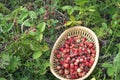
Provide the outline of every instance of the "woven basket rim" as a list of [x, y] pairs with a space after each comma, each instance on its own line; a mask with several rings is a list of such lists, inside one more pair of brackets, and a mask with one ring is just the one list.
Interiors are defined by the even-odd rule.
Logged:
[[[54, 76], [55, 76], [59, 79], [64, 80], [83, 80], [87, 78], [93, 71], [97, 64], [99, 56], [99, 42], [97, 37], [95, 33], [90, 29], [86, 27], [82, 26], [75, 26], [73, 27], [68, 29], [63, 32], [56, 41], [52, 49], [50, 57], [50, 69]], [[94, 39], [96, 46], [96, 55], [95, 60], [92, 66], [86, 75], [80, 78], [76, 79], [67, 79], [58, 75], [54, 70], [53, 67], [54, 53], [53, 53], [55, 48], [57, 45], [60, 39], [64, 37], [63, 36], [69, 31], [73, 29], [85, 29], [86, 30], [91, 34]]]

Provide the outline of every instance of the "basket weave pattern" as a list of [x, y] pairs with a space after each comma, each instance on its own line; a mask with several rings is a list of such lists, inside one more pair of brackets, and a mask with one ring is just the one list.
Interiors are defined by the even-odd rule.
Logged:
[[[88, 28], [81, 26], [77, 26], [70, 28], [64, 31], [57, 40], [54, 45], [51, 53], [50, 60], [50, 65], [51, 63], [50, 68], [51, 72], [58, 78], [62, 80], [84, 80], [85, 79], [91, 74], [95, 67], [98, 61], [99, 55], [99, 44], [98, 39], [94, 32]], [[92, 66], [86, 75], [80, 78], [76, 79], [68, 79], [64, 77], [63, 76], [58, 74], [58, 70], [54, 67], [56, 67], [55, 60], [56, 56], [55, 58], [54, 50], [58, 49], [62, 44], [63, 46], [66, 37], [69, 36], [75, 36], [80, 34], [82, 37], [86, 37], [89, 42], [93, 42], [95, 44], [95, 48], [96, 52], [95, 60]]]

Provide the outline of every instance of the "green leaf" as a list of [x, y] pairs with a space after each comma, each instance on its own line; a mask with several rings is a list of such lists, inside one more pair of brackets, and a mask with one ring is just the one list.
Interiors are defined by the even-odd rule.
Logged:
[[50, 49], [49, 48], [47, 45], [46, 46], [45, 44], [42, 48], [43, 53], [44, 52]]
[[41, 32], [37, 37], [36, 35], [36, 40], [41, 42], [43, 38], [43, 34]]
[[107, 68], [114, 66], [113, 65], [109, 63], [106, 62], [102, 64], [102, 67]]
[[119, 15], [115, 14], [112, 16], [113, 21], [114, 20], [118, 18], [116, 17]]
[[115, 66], [119, 68], [120, 70], [120, 44], [117, 46], [119, 47], [119, 51], [117, 55], [116, 56], [113, 61], [114, 65]]
[[120, 74], [119, 76], [120, 70], [120, 43], [116, 45], [119, 49], [119, 51], [113, 61], [114, 68], [115, 74], [113, 75], [117, 75], [115, 76], [116, 80], [119, 80], [120, 78]]
[[116, 37], [120, 37], [120, 30], [117, 30], [117, 32], [115, 34]]
[[30, 27], [31, 25], [29, 21], [29, 19], [28, 19], [23, 22], [24, 24], [22, 25]]
[[29, 21], [31, 20], [27, 19], [23, 21], [22, 20], [18, 20], [18, 23], [22, 25], [20, 26], [25, 26], [30, 27], [31, 25]]
[[37, 27], [41, 33], [42, 32], [45, 30], [46, 24], [45, 22], [42, 22], [38, 24]]
[[115, 45], [119, 48], [119, 52], [120, 50], [120, 43], [118, 44]]
[[70, 26], [72, 23], [72, 21], [68, 21], [63, 25], [66, 26]]
[[90, 12], [94, 12], [96, 10], [94, 9], [89, 9]]
[[64, 11], [67, 10], [67, 12], [70, 16], [74, 11], [74, 10], [72, 6], [63, 6], [62, 8]]
[[11, 27], [8, 27], [7, 32], [9, 32], [13, 27], [13, 23], [8, 25]]
[[96, 80], [96, 78], [94, 77], [91, 79], [89, 80]]
[[68, 14], [70, 15], [75, 11], [73, 10], [75, 9], [71, 8], [67, 10]]
[[71, 15], [70, 18], [71, 21], [76, 21], [74, 16]]
[[45, 12], [44, 6], [43, 8], [42, 6], [39, 10], [39, 11], [40, 14], [44, 14]]
[[47, 60], [44, 64], [44, 68], [46, 68], [50, 66], [49, 60], [48, 62]]
[[30, 49], [35, 50], [34, 45], [31, 43], [29, 43]]
[[84, 6], [85, 4], [86, 3], [90, 0], [75, 0], [75, 4], [77, 5]]
[[39, 58], [42, 54], [42, 52], [40, 51], [35, 51], [37, 52], [33, 53], [32, 57], [34, 58], [32, 59], [36, 59]]
[[111, 36], [113, 32], [112, 33], [112, 29], [109, 29], [108, 32]]
[[1, 12], [0, 14], [0, 19], [2, 17], [3, 19], [3, 14]]
[[102, 27], [105, 29], [107, 29], [107, 24], [106, 23], [102, 23]]
[[2, 58], [2, 60], [10, 61], [10, 56], [7, 54], [1, 54]]
[[36, 32], [30, 31], [29, 30], [29, 35], [34, 36], [36, 35]]
[[114, 28], [117, 26], [118, 22], [116, 21], [114, 21], [112, 25], [113, 29]]
[[107, 74], [110, 76], [114, 76], [115, 69], [113, 67], [109, 67], [107, 71]]
[[40, 74], [43, 75], [48, 71], [44, 68], [45, 69], [41, 69], [40, 72]]
[[[38, 42], [34, 41], [36, 42], [28, 42], [29, 45], [31, 50], [36, 51], [40, 50], [41, 46]], [[27, 42], [26, 41], [26, 43], [27, 43]]]
[[75, 10], [80, 10], [80, 7], [79, 6], [75, 6], [74, 9]]
[[7, 79], [0, 77], [0, 80], [7, 80]]
[[37, 14], [33, 11], [29, 11], [29, 14], [30, 18], [35, 19], [37, 18]]
[[8, 67], [7, 65], [7, 69], [11, 71], [13, 71], [17, 68], [19, 68], [17, 67], [21, 65], [20, 57], [14, 56], [10, 56], [10, 63]]
[[28, 17], [28, 13], [26, 11], [24, 14], [23, 12], [20, 16], [20, 20], [22, 21], [26, 18]]
[[44, 75], [47, 71], [46, 67], [47, 69], [50, 65], [49, 61], [42, 61], [44, 62], [41, 66], [42, 70], [41, 68], [40, 73], [42, 75]]
[[10, 58], [9, 54], [4, 54], [4, 53], [0, 55], [1, 59], [0, 68], [5, 68], [5, 66], [10, 64]]
[[72, 8], [72, 6], [63, 6], [62, 8], [64, 11]]

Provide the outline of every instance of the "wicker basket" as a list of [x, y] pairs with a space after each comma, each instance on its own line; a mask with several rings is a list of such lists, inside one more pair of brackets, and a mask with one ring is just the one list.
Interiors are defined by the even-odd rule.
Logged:
[[[99, 55], [99, 44], [98, 39], [94, 32], [88, 28], [81, 26], [77, 26], [70, 28], [64, 31], [57, 40], [54, 45], [51, 53], [50, 60], [50, 69], [53, 74], [58, 78], [61, 80], [84, 80], [85, 79], [91, 74], [95, 67], [98, 61]], [[64, 45], [65, 37], [75, 35], [79, 35], [77, 34], [81, 34], [81, 35], [86, 37], [88, 40], [89, 41], [94, 43], [95, 45], [96, 53], [95, 60], [92, 66], [86, 75], [80, 78], [76, 79], [68, 79], [58, 74], [58, 72], [55, 68], [56, 64], [55, 66], [55, 59], [54, 50], [58, 49], [63, 43]]]

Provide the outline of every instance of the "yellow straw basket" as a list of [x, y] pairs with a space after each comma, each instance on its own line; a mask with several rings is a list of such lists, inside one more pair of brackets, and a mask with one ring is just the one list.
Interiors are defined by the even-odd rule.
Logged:
[[[94, 32], [88, 28], [86, 27], [80, 26], [76, 26], [71, 28], [70, 28], [64, 31], [57, 40], [54, 45], [51, 53], [50, 60], [50, 69], [54, 76], [56, 76], [58, 79], [63, 80], [83, 80], [87, 78], [93, 71], [98, 61], [99, 55], [99, 44], [98, 39]], [[78, 35], [79, 34], [87, 38], [88, 40], [89, 41], [94, 43], [95, 44], [95, 48], [96, 52], [95, 60], [92, 66], [86, 75], [77, 79], [68, 79], [64, 77], [63, 76], [58, 74], [58, 70], [54, 67], [56, 67], [55, 60], [56, 56], [55, 58], [54, 50], [58, 49], [62, 44], [64, 44], [65, 39], [67, 36]]]

